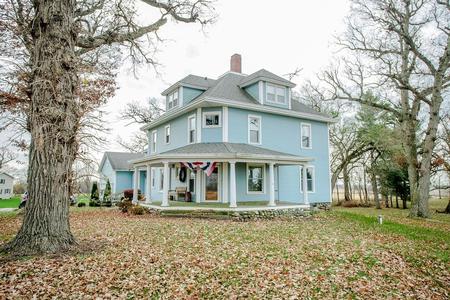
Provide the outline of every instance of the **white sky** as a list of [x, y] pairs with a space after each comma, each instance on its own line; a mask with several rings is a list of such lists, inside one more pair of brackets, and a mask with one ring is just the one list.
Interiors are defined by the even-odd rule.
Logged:
[[168, 24], [160, 31], [160, 35], [168, 41], [161, 47], [156, 59], [164, 66], [159, 70], [162, 75], [158, 78], [153, 70], [146, 68], [141, 69], [137, 78], [125, 67], [118, 76], [118, 89], [115, 97], [111, 99], [105, 109], [109, 113], [107, 119], [112, 130], [104, 150], [115, 151], [124, 151], [116, 142], [117, 136], [128, 137], [139, 126], [127, 126], [125, 121], [120, 120], [119, 113], [126, 103], [134, 100], [144, 103], [148, 97], [161, 97], [160, 93], [167, 87], [190, 73], [211, 78], [216, 78], [229, 70], [229, 62], [231, 54], [238, 53], [242, 55], [242, 72], [248, 74], [263, 68], [280, 75], [292, 72], [298, 67], [303, 68], [301, 74], [293, 81], [299, 85], [306, 78], [311, 77], [330, 62], [333, 52], [332, 48], [333, 36], [344, 28], [343, 21], [348, 12], [349, 4], [346, 0], [309, 1], [303, 0], [279, 0], [275, 2], [258, 0], [219, 0], [215, 6], [219, 16], [217, 22], [206, 29], [206, 34], [201, 31], [201, 26], [197, 24]]

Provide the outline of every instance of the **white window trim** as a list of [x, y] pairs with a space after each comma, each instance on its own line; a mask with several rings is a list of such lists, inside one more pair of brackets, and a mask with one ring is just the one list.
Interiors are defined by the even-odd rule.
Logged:
[[[220, 111], [206, 111], [201, 114], [203, 114], [202, 119], [202, 128], [217, 128], [222, 127], [222, 112]], [[219, 124], [217, 125], [206, 125], [206, 116], [209, 115], [213, 115], [211, 114], [215, 114], [219, 115]]]
[[[171, 128], [170, 123], [168, 126], [167, 124], [164, 128], [164, 141], [166, 145], [169, 144], [170, 144], [171, 140]], [[169, 141], [167, 141], [167, 129], [169, 129]]]
[[[261, 145], [262, 143], [262, 118], [261, 116], [249, 114], [248, 117], [247, 124], [248, 130], [248, 143], [250, 144], [257, 145]], [[251, 142], [250, 137], [250, 118], [255, 118], [259, 119], [259, 123], [258, 140], [260, 142], [256, 143]]]
[[[264, 94], [266, 102], [274, 104], [283, 105], [284, 105], [288, 104], [288, 100], [286, 94], [286, 87], [284, 86], [271, 83], [266, 83], [265, 96]], [[275, 101], [268, 100], [267, 93], [268, 95], [268, 86], [273, 86], [275, 89]], [[282, 88], [284, 91], [284, 102], [278, 102], [277, 99], [277, 94], [276, 92], [277, 88]]]
[[[167, 101], [166, 110], [168, 111], [173, 109], [179, 106], [180, 104], [180, 92], [178, 87], [177, 89], [172, 92], [171, 93], [167, 95]], [[177, 104], [176, 106], [172, 105], [173, 106], [169, 108], [169, 105], [170, 99], [176, 92], [177, 94]], [[172, 102], [173, 104], [173, 99]]]
[[151, 134], [151, 153], [154, 153], [154, 155], [157, 151], [157, 139], [158, 137], [157, 130], [153, 130]]
[[[246, 171], [245, 175], [246, 185], [246, 190], [247, 194], [265, 194], [266, 192], [266, 168], [265, 164], [251, 163], [246, 163]], [[262, 191], [249, 191], [248, 178], [249, 167], [261, 167], [263, 168], [262, 175], [263, 175], [262, 180], [262, 187], [263, 187]]]
[[[307, 166], [307, 169], [311, 169], [312, 173], [312, 191], [308, 191], [308, 194], [312, 194], [315, 193], [315, 184], [316, 180], [315, 175], [315, 166]], [[302, 179], [303, 166], [299, 166], [300, 174], [300, 192], [303, 193], [303, 183], [301, 179]]]
[[[310, 123], [303, 123], [303, 121], [300, 125], [300, 140], [301, 148], [304, 149], [312, 149], [312, 127]], [[310, 141], [310, 146], [308, 147], [304, 147], [303, 144], [303, 126], [308, 126], [309, 128], [309, 129], [310, 137], [309, 135]]]
[[[187, 128], [187, 142], [188, 144], [192, 144], [197, 142], [197, 125], [196, 114], [191, 114], [193, 115], [188, 116], [187, 123], [188, 121]], [[195, 119], [195, 131], [194, 140], [192, 143], [190, 140], [190, 129], [191, 131], [190, 125], [190, 121], [191, 119]]]

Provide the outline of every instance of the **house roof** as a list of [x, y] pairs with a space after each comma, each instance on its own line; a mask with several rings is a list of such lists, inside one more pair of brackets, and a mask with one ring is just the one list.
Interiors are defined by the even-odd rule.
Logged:
[[180, 80], [174, 84], [172, 85], [161, 93], [163, 95], [167, 95], [180, 86], [185, 86], [199, 89], [204, 90], [206, 90], [211, 87], [214, 86], [217, 80], [212, 79], [205, 77], [189, 74], [189, 75]]
[[165, 161], [173, 162], [188, 161], [202, 161], [206, 160], [211, 161], [230, 161], [235, 160], [240, 161], [275, 162], [278, 164], [299, 164], [306, 163], [314, 159], [309, 157], [298, 156], [291, 154], [272, 150], [252, 145], [240, 143], [231, 143], [219, 142], [217, 143], [197, 143], [184, 146], [158, 154], [144, 157], [130, 161], [130, 163], [136, 166], [143, 166], [149, 164], [160, 164]]
[[14, 179], [14, 176], [13, 176], [9, 174], [4, 172], [0, 172], [0, 174], [6, 175], [7, 176], [13, 179]]
[[138, 159], [144, 157], [143, 153], [118, 152], [117, 152], [105, 152], [101, 162], [99, 166], [99, 171], [100, 173], [106, 160], [107, 159], [108, 159], [111, 165], [114, 170], [126, 170], [130, 169], [131, 165], [129, 163], [130, 160], [133, 160]]
[[276, 155], [289, 156], [295, 157], [295, 155], [285, 153], [264, 148], [248, 144], [240, 143], [232, 143], [218, 142], [216, 143], [197, 143], [188, 145], [164, 152], [161, 153], [161, 155], [170, 154], [223, 154], [225, 153], [234, 154], [238, 153], [245, 154]]
[[279, 76], [264, 69], [261, 69], [249, 75], [242, 79], [240, 83], [240, 87], [244, 87], [256, 82], [260, 80], [262, 80], [270, 82], [277, 84], [285, 85], [290, 87], [294, 87], [297, 85]]

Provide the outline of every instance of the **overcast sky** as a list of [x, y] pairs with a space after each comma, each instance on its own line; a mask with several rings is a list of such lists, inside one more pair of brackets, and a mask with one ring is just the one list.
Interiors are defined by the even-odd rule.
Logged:
[[205, 33], [198, 24], [170, 24], [160, 31], [160, 35], [167, 40], [161, 47], [156, 59], [164, 66], [160, 69], [161, 77], [156, 76], [153, 70], [146, 68], [141, 69], [136, 79], [126, 66], [121, 71], [118, 77], [119, 89], [114, 97], [105, 108], [108, 113], [107, 119], [112, 130], [105, 149], [109, 151], [124, 151], [116, 142], [118, 135], [125, 139], [139, 126], [127, 126], [119, 117], [119, 111], [130, 101], [141, 101], [143, 104], [148, 97], [161, 97], [160, 93], [171, 84], [189, 74], [216, 78], [229, 70], [229, 62], [231, 54], [238, 53], [242, 55], [242, 73], [249, 74], [263, 68], [280, 75], [294, 71], [297, 67], [303, 68], [301, 75], [292, 81], [300, 85], [303, 80], [311, 77], [330, 62], [333, 51], [332, 47], [333, 35], [343, 30], [343, 20], [348, 12], [349, 6], [347, 1], [330, 0], [324, 1], [284, 0], [272, 1], [250, 0], [219, 0], [216, 5], [218, 16], [217, 22], [207, 28]]

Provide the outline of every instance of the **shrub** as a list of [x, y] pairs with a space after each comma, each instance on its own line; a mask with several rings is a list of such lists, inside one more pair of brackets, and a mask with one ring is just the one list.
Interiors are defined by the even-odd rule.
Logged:
[[126, 198], [124, 198], [124, 199], [117, 204], [117, 205], [121, 211], [125, 213], [129, 211], [129, 210], [133, 205], [131, 200]]
[[144, 215], [146, 213], [146, 209], [142, 206], [138, 205], [133, 205], [129, 210], [130, 213], [134, 215]]
[[103, 206], [108, 207], [112, 207], [112, 202], [110, 201], [105, 201], [104, 203], [103, 201]]
[[354, 207], [358, 207], [359, 205], [356, 201], [350, 200], [352, 201], [343, 201], [342, 203], [342, 207], [347, 207], [349, 208]]
[[90, 202], [89, 200], [89, 206], [92, 207], [98, 207], [100, 206], [100, 202], [91, 200]]
[[108, 179], [106, 183], [106, 185], [103, 196], [103, 201], [109, 201], [111, 196], [111, 185], [109, 179]]
[[84, 202], [80, 202], [76, 205], [79, 207], [85, 207], [86, 205], [86, 203]]
[[[133, 195], [134, 191], [133, 189], [127, 189], [123, 191], [124, 197], [125, 198], [132, 200], [133, 199]], [[138, 200], [141, 195], [141, 191], [139, 189], [138, 192]]]

